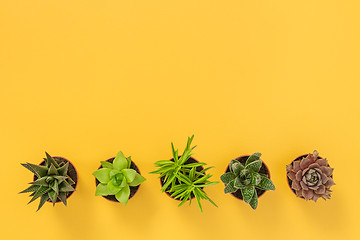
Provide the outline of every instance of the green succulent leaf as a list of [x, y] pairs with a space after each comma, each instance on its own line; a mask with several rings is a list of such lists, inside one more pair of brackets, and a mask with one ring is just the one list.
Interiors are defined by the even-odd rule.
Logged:
[[246, 186], [241, 182], [241, 181], [240, 177], [236, 177], [234, 180], [234, 187], [237, 188], [242, 188]]
[[36, 165], [28, 163], [24, 164], [20, 164], [29, 170], [33, 173], [39, 178], [43, 177], [47, 175], [48, 169], [46, 166]]
[[249, 170], [257, 173], [257, 171], [258, 173], [262, 165], [262, 161], [260, 160], [256, 160], [252, 162], [248, 164], [247, 164], [245, 168]]
[[274, 185], [270, 179], [264, 176], [261, 176], [261, 180], [259, 184], [256, 187], [263, 190], [275, 190], [275, 186]]
[[229, 193], [233, 193], [237, 191], [238, 190], [234, 185], [234, 180], [231, 181], [227, 184], [226, 185], [224, 190], [225, 194]]
[[49, 197], [51, 200], [54, 206], [55, 202], [56, 204], [57, 195], [55, 191], [51, 190], [48, 192]]
[[59, 174], [59, 175], [64, 176], [66, 176], [68, 170], [69, 162], [65, 162], [67, 163], [65, 164], [59, 168], [57, 170]]
[[57, 194], [59, 193], [59, 187], [58, 182], [59, 181], [55, 180], [53, 185], [51, 187], [53, 191]]
[[255, 186], [256, 186], [260, 183], [262, 178], [260, 174], [255, 172], [252, 172], [250, 173], [251, 177], [251, 184]]
[[46, 176], [43, 177], [38, 179], [30, 183], [30, 184], [35, 185], [44, 186], [48, 186], [48, 184], [46, 180], [48, 177]]
[[47, 166], [49, 169], [52, 163], [56, 168], [59, 168], [60, 167], [56, 161], [46, 152], [45, 151], [46, 155], [46, 160]]
[[54, 167], [54, 163], [53, 165], [51, 162], [50, 167], [48, 171], [48, 175], [59, 175], [59, 174], [55, 166]]
[[69, 184], [65, 181], [63, 181], [59, 186], [59, 192], [68, 192], [75, 191], [75, 189]]
[[108, 188], [107, 184], [99, 183], [97, 186], [95, 194], [95, 196], [104, 196], [111, 195], [111, 194]]
[[120, 174], [121, 174], [121, 171], [116, 169], [112, 169], [110, 172], [110, 176], [109, 174], [110, 178], [111, 180], [115, 175]]
[[129, 186], [127, 186], [123, 188], [115, 194], [116, 199], [121, 203], [126, 206], [127, 203], [130, 195], [130, 190]]
[[38, 209], [35, 211], [39, 211], [44, 204], [49, 198], [48, 194], [45, 194], [41, 196], [39, 206], [38, 204]]
[[253, 196], [255, 191], [255, 187], [253, 186], [246, 186], [242, 188], [241, 187], [241, 191], [243, 198], [244, 202], [249, 203]]
[[241, 173], [239, 172], [244, 169], [244, 166], [237, 160], [231, 160], [229, 165], [229, 169], [237, 176]]
[[42, 186], [39, 188], [40, 189], [36, 191], [32, 198], [29, 202], [28, 204], [32, 202], [42, 195], [45, 194], [51, 190], [52, 189], [44, 186]]
[[58, 184], [59, 184], [66, 180], [70, 180], [70, 178], [66, 176], [55, 176], [53, 177], [57, 180]]
[[116, 185], [112, 182], [114, 181], [109, 181], [107, 184], [108, 189], [111, 195], [113, 195], [120, 191], [121, 189], [122, 188], [118, 185]]
[[113, 164], [109, 162], [105, 161], [101, 161], [101, 164], [103, 168], [106, 168], [113, 169]]
[[99, 169], [93, 173], [93, 175], [99, 182], [107, 184], [110, 180], [110, 171], [111, 173], [112, 169], [105, 168], [102, 168], [100, 169]]
[[66, 193], [64, 192], [59, 192], [58, 197], [63, 203], [66, 207], [67, 205], [67, 200]]
[[137, 173], [134, 169], [125, 169], [121, 170], [121, 171], [125, 177], [128, 183], [132, 182], [134, 179]]
[[30, 186], [24, 190], [19, 193], [35, 192], [42, 186], [39, 185], [32, 185]]
[[113, 165], [114, 169], [121, 170], [127, 168], [128, 165], [128, 161], [122, 152], [120, 151], [115, 158], [113, 162]]
[[248, 158], [245, 165], [246, 166], [251, 163], [255, 161], [260, 159], [261, 155], [262, 154], [257, 152], [255, 153], [248, 157]]
[[233, 172], [228, 172], [222, 175], [221, 176], [220, 178], [221, 180], [224, 184], [228, 184], [230, 181], [234, 180], [236, 176], [235, 175]]
[[132, 182], [129, 183], [129, 186], [137, 186], [144, 182], [146, 179], [138, 173], [137, 174], [136, 172], [135, 177]]
[[257, 193], [255, 190], [254, 193], [253, 197], [252, 197], [250, 202], [249, 203], [250, 206], [255, 210], [257, 208], [258, 202], [258, 198]]

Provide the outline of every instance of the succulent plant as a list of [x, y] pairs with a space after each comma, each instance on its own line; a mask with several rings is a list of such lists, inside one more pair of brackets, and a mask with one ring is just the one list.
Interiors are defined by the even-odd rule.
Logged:
[[117, 200], [124, 205], [126, 205], [129, 199], [130, 193], [130, 186], [137, 186], [146, 180], [143, 176], [136, 172], [136, 170], [130, 168], [131, 164], [131, 157], [126, 158], [122, 152], [120, 151], [117, 155], [112, 163], [105, 161], [101, 161], [102, 168], [99, 169], [92, 174], [100, 182], [97, 186], [95, 196], [103, 196], [114, 195]]
[[292, 163], [286, 166], [287, 172], [287, 177], [292, 181], [291, 188], [295, 190], [297, 196], [302, 197], [306, 200], [312, 200], [316, 202], [319, 197], [321, 197], [326, 200], [331, 198], [331, 192], [330, 187], [335, 184], [332, 178], [332, 174], [334, 169], [329, 167], [327, 160], [319, 157], [318, 155], [318, 151], [315, 150], [312, 154], [309, 154], [301, 159], [293, 161]]
[[229, 172], [227, 172], [221, 176], [221, 181], [226, 185], [224, 191], [226, 193], [233, 193], [240, 190], [243, 198], [244, 202], [249, 204], [253, 209], [256, 209], [258, 204], [258, 198], [256, 188], [263, 190], [275, 190], [275, 187], [271, 180], [264, 174], [260, 173], [259, 172], [262, 165], [262, 160], [260, 160], [261, 153], [253, 153], [246, 161], [245, 166], [237, 160], [231, 160], [229, 166]]
[[32, 199], [28, 202], [30, 203], [40, 197], [40, 202], [37, 211], [43, 206], [46, 201], [51, 200], [54, 206], [58, 198], [61, 200], [66, 207], [67, 203], [67, 194], [76, 190], [71, 186], [76, 183], [67, 175], [68, 173], [69, 162], [62, 162], [59, 164], [46, 152], [46, 158], [44, 158], [44, 165], [36, 165], [28, 163], [20, 164], [29, 170], [34, 173], [37, 179], [30, 183], [31, 186], [19, 193], [26, 193], [31, 192]]
[[187, 144], [182, 155], [178, 156], [178, 150], [175, 150], [173, 143], [171, 143], [173, 156], [173, 160], [163, 160], [155, 162], [155, 166], [159, 168], [152, 172], [154, 174], [160, 174], [159, 178], [163, 181], [163, 185], [161, 189], [162, 192], [166, 191], [171, 197], [181, 201], [179, 207], [189, 200], [189, 205], [191, 204], [191, 200], [194, 196], [196, 200], [201, 211], [202, 211], [202, 206], [200, 200], [201, 199], [207, 200], [215, 206], [217, 206], [207, 195], [203, 188], [209, 186], [217, 184], [219, 182], [212, 182], [208, 180], [212, 175], [204, 173], [213, 167], [203, 168], [206, 164], [195, 160], [191, 163], [188, 162], [193, 159], [190, 157], [192, 156], [191, 151], [197, 146], [191, 147], [194, 135], [188, 138]]

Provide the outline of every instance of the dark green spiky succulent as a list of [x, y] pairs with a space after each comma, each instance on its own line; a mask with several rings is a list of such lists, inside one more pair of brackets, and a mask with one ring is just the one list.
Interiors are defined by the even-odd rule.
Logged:
[[262, 160], [260, 160], [261, 153], [255, 153], [247, 158], [245, 166], [236, 160], [231, 160], [229, 166], [230, 171], [222, 175], [221, 178], [222, 181], [226, 186], [224, 190], [225, 193], [234, 193], [240, 189], [244, 202], [248, 203], [254, 209], [256, 209], [258, 202], [258, 198], [256, 188], [263, 190], [275, 190], [275, 187], [271, 180], [264, 174], [260, 173], [259, 172], [262, 165]]
[[62, 201], [65, 206], [67, 205], [67, 193], [71, 192], [76, 190], [71, 186], [76, 183], [67, 175], [69, 164], [69, 162], [63, 163], [62, 161], [59, 165], [47, 152], [45, 159], [44, 157], [45, 165], [36, 165], [28, 163], [20, 164], [29, 170], [34, 173], [37, 179], [29, 184], [31, 184], [31, 186], [19, 193], [26, 193], [31, 192], [32, 199], [28, 202], [30, 203], [40, 197], [40, 202], [37, 211], [43, 206], [46, 201], [50, 199], [54, 206], [58, 198]]

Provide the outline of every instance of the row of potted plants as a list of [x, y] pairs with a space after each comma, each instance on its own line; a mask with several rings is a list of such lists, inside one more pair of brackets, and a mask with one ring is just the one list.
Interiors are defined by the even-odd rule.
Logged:
[[[180, 206], [195, 199], [202, 212], [201, 200], [206, 200], [218, 207], [208, 196], [203, 188], [220, 183], [210, 181], [211, 175], [207, 173], [212, 167], [206, 167], [206, 163], [200, 162], [192, 158], [192, 152], [195, 147], [191, 147], [194, 136], [188, 138], [187, 144], [181, 156], [171, 143], [173, 157], [169, 160], [162, 160], [155, 163], [157, 169], [150, 173], [159, 175], [161, 187], [161, 191], [165, 193], [172, 198], [179, 201]], [[55, 203], [62, 202], [66, 207], [68, 199], [75, 191], [77, 184], [77, 173], [73, 163], [62, 157], [53, 157], [46, 153], [46, 158], [38, 165], [27, 163], [21, 164], [34, 174], [33, 180], [28, 188], [19, 193], [30, 193], [31, 198], [30, 203], [39, 198], [41, 199], [37, 211], [47, 202]], [[225, 185], [224, 192], [228, 193], [250, 205], [253, 209], [257, 208], [259, 197], [269, 190], [275, 190], [275, 186], [270, 179], [270, 172], [267, 166], [261, 159], [261, 153], [241, 156], [235, 159], [231, 160], [225, 172], [220, 178]], [[326, 158], [321, 158], [315, 150], [313, 153], [300, 156], [286, 166], [288, 185], [297, 196], [306, 200], [312, 200], [316, 202], [318, 198], [331, 199], [331, 186], [335, 185], [333, 178], [333, 168], [330, 167]], [[146, 179], [142, 176], [139, 169], [134, 162], [120, 151], [115, 157], [102, 162], [99, 167], [94, 173], [96, 187], [95, 196], [102, 196], [111, 201], [119, 202], [125, 205], [135, 194]]]

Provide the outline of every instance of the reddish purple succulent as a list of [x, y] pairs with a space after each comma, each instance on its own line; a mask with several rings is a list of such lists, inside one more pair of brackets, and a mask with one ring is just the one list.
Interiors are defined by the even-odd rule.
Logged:
[[302, 197], [306, 200], [312, 200], [316, 202], [319, 197], [321, 197], [326, 200], [326, 199], [330, 199], [332, 190], [331, 192], [330, 187], [336, 184], [333, 182], [332, 174], [334, 169], [329, 166], [327, 159], [319, 158], [316, 149], [313, 153], [299, 160], [294, 161], [290, 164], [286, 166], [288, 179], [292, 180], [291, 187], [295, 192], [298, 197]]

